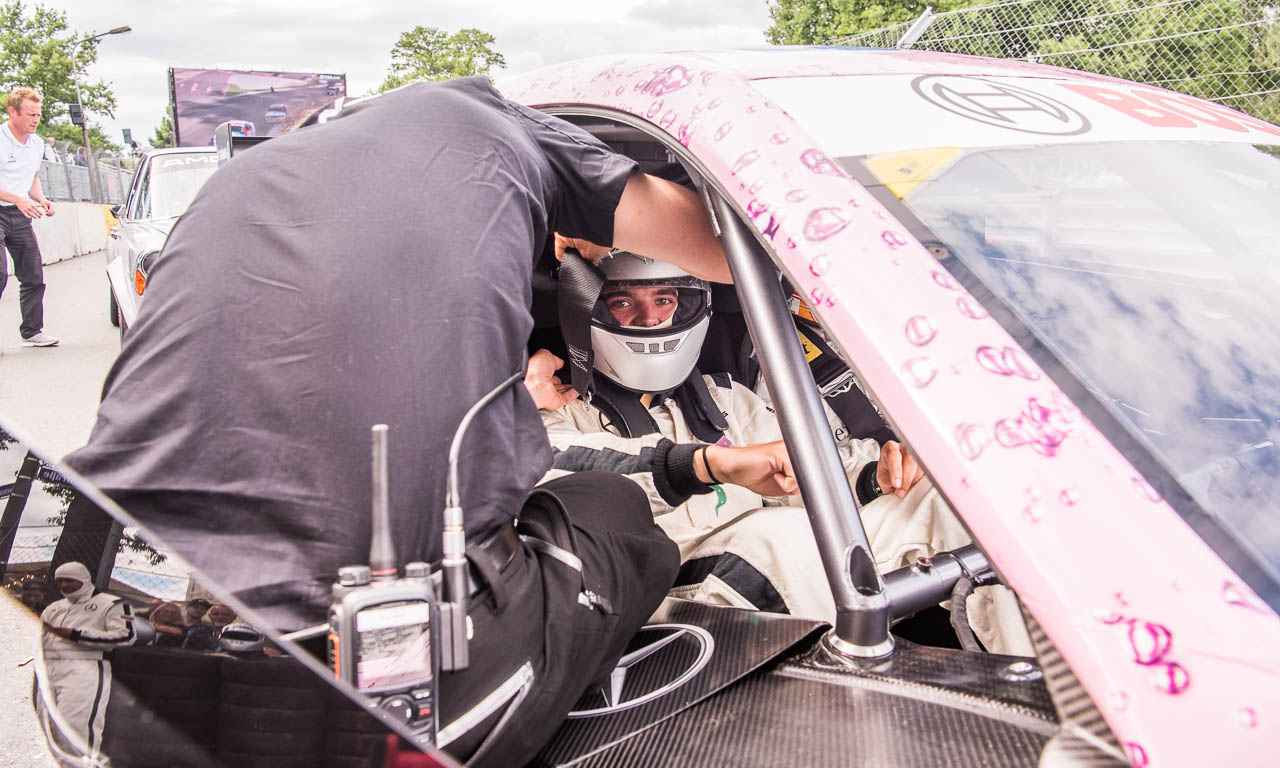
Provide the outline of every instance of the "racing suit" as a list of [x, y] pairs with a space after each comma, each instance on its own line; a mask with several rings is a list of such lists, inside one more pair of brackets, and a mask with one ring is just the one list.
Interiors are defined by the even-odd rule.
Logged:
[[40, 617], [45, 624], [72, 629], [71, 638], [62, 638], [47, 630], [42, 633], [43, 652], [57, 708], [93, 749], [101, 747], [102, 733], [111, 685], [111, 667], [103, 652], [115, 646], [132, 644], [136, 638], [130, 608], [124, 600], [109, 594], [95, 592], [91, 583], [85, 583], [81, 588], [48, 606]]
[[[540, 411], [556, 456], [544, 480], [587, 469], [622, 472], [646, 490], [657, 524], [678, 544], [682, 566], [672, 596], [719, 604], [764, 610], [835, 621], [835, 605], [809, 521], [799, 497], [763, 497], [748, 489], [728, 484], [712, 486], [712, 493], [681, 498], [671, 490], [658, 457], [662, 440], [683, 444], [698, 442], [674, 398], [665, 398], [648, 406], [659, 432], [635, 438], [620, 437], [599, 409], [579, 399], [556, 411]], [[972, 539], [927, 477], [911, 488], [903, 499], [888, 493], [861, 505], [861, 517], [879, 569], [883, 572], [914, 562], [916, 558], [966, 545]], [[781, 430], [773, 409], [756, 393], [723, 375], [705, 376], [710, 394], [728, 424], [721, 445], [746, 446], [781, 440]], [[999, 606], [984, 588], [982, 596], [970, 596], [970, 622], [989, 651], [1031, 655], [1015, 602]], [[827, 414], [846, 473], [853, 484], [865, 466], [878, 461], [880, 448], [874, 439], [851, 439], [838, 418], [828, 408]]]

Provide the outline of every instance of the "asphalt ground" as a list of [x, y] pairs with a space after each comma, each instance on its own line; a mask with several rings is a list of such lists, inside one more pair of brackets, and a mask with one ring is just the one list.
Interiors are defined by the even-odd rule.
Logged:
[[[108, 321], [108, 290], [104, 251], [45, 266], [46, 293], [44, 302], [46, 331], [61, 339], [61, 345], [51, 348], [22, 348], [19, 332], [18, 282], [11, 275], [0, 298], [0, 422], [17, 435], [32, 442], [47, 459], [57, 459], [85, 443], [92, 429], [103, 380], [119, 350], [119, 333]], [[32, 662], [39, 640], [39, 620], [17, 602], [4, 596], [0, 602], [0, 766], [47, 768], [57, 765], [45, 747], [31, 704]]]

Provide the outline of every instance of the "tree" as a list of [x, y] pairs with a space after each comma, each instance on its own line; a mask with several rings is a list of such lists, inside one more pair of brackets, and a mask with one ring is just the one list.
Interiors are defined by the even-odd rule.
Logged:
[[[83, 146], [83, 135], [80, 127], [67, 122], [42, 123], [37, 132], [43, 138], [53, 138], [58, 142], [69, 142], [76, 147]], [[89, 124], [89, 137], [91, 146], [96, 149], [103, 149], [117, 154], [123, 151], [121, 145], [117, 144], [107, 137], [101, 127], [95, 124]]]
[[912, 0], [885, 0], [881, 3], [870, 0], [778, 0], [769, 9], [773, 23], [766, 31], [766, 38], [773, 44], [832, 44], [850, 36], [913, 20], [919, 17], [928, 6], [938, 13], [975, 4], [975, 0], [935, 0], [928, 2]]
[[471, 28], [463, 29], [451, 35], [439, 28], [418, 26], [402, 34], [391, 50], [392, 63], [386, 79], [378, 90], [385, 91], [415, 80], [442, 80], [460, 76], [487, 75], [493, 67], [505, 67], [505, 58], [491, 47], [496, 39], [490, 34]]
[[171, 107], [166, 106], [165, 112], [160, 123], [156, 128], [154, 133], [150, 140], [150, 146], [158, 148], [173, 146], [173, 130], [172, 111]]
[[65, 13], [36, 4], [28, 16], [27, 7], [20, 0], [0, 4], [0, 87], [6, 92], [20, 86], [32, 87], [43, 95], [43, 113], [45, 122], [55, 122], [67, 113], [67, 104], [75, 102], [76, 94], [75, 82], [79, 80], [83, 106], [87, 111], [114, 116], [116, 101], [107, 82], [91, 82], [86, 79], [86, 68], [96, 60], [98, 40], [90, 41], [80, 46], [73, 62], [72, 57], [74, 42], [80, 35], [68, 28]]

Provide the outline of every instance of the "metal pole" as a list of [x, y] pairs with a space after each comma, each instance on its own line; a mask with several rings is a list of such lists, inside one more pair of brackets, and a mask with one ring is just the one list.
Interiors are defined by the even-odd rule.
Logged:
[[[96, 160], [90, 149], [90, 144], [87, 113], [85, 112], [80, 90], [78, 79], [73, 78], [76, 92], [77, 103], [80, 107], [82, 119], [82, 134], [90, 182], [90, 188], [92, 202], [98, 203], [102, 202], [96, 165]], [[105, 32], [86, 36], [77, 41], [73, 47], [72, 58], [73, 73], [79, 48], [85, 42], [111, 35], [129, 32], [131, 28], [127, 26], [122, 26]]]
[[886, 655], [894, 649], [889, 627], [891, 605], [883, 588], [844, 468], [839, 458], [817, 390], [790, 317], [773, 264], [730, 205], [718, 195], [714, 195], [714, 211], [747, 326], [758, 348], [761, 364], [797, 479], [837, 608], [837, 617], [833, 635], [828, 637], [830, 647], [844, 655], [873, 659]]

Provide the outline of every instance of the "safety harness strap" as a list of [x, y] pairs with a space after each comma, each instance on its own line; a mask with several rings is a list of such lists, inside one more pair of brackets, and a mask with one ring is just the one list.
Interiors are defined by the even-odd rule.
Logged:
[[559, 270], [558, 308], [561, 332], [567, 348], [572, 385], [586, 402], [590, 402], [595, 388], [593, 380], [594, 356], [591, 343], [591, 317], [605, 279], [602, 272], [584, 259], [575, 249], [566, 249]]

